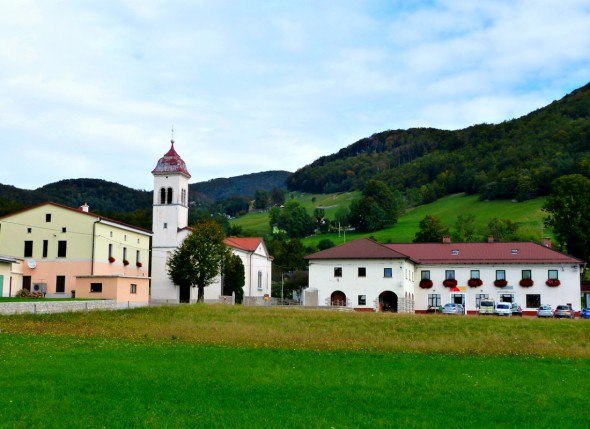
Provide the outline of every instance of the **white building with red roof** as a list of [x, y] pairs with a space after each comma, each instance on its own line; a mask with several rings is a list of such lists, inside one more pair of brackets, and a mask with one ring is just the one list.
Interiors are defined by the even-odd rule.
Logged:
[[447, 238], [443, 243], [380, 244], [370, 239], [361, 239], [307, 256], [309, 263], [309, 289], [307, 296], [313, 296], [311, 305], [330, 306], [344, 306], [359, 310], [406, 312], [425, 312], [449, 302], [463, 304], [467, 311], [473, 313], [477, 311], [481, 298], [491, 298], [497, 301], [517, 302], [527, 314], [532, 314], [542, 304], [556, 305], [569, 303], [580, 309], [580, 274], [586, 264], [582, 261], [552, 249], [548, 243], [544, 245], [528, 242], [451, 243]]
[[[171, 148], [158, 162], [152, 173], [154, 178], [153, 213], [152, 268], [151, 302], [197, 302], [197, 288], [182, 288], [173, 284], [167, 273], [167, 260], [192, 231], [188, 224], [189, 203], [188, 198], [188, 190], [190, 175], [185, 163], [175, 150], [173, 141], [171, 141]], [[234, 253], [240, 257], [244, 266], [245, 274], [244, 296], [262, 300], [265, 295], [270, 296], [271, 286], [272, 259], [269, 254], [262, 238], [227, 238], [226, 243]], [[213, 302], [219, 301], [222, 295], [222, 279], [218, 278], [216, 282], [205, 288], [205, 301]]]

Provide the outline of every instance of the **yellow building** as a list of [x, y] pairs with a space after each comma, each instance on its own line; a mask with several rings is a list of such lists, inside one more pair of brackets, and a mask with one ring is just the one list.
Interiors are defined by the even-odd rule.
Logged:
[[46, 203], [0, 218], [0, 255], [22, 260], [22, 277], [14, 276], [9, 291], [3, 286], [3, 296], [13, 295], [21, 288], [45, 293], [49, 297], [69, 297], [73, 295], [80, 298], [115, 299], [120, 302], [125, 301], [147, 303], [149, 299], [149, 277], [148, 272], [151, 232], [90, 213], [87, 204], [76, 209], [53, 203]]

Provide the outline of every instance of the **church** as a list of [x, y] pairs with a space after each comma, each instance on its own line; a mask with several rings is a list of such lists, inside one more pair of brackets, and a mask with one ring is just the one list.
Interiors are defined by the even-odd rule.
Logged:
[[[175, 150], [174, 140], [171, 140], [171, 147], [158, 161], [152, 172], [154, 178], [151, 271], [151, 292], [150, 301], [156, 303], [189, 303], [197, 301], [197, 288], [181, 288], [173, 284], [167, 273], [167, 260], [193, 229], [188, 225], [189, 204], [188, 197], [190, 175], [185, 163]], [[262, 238], [256, 237], [239, 238], [231, 236], [224, 241], [232, 252], [241, 258], [245, 270], [244, 300], [251, 303], [262, 302], [270, 297], [271, 291], [272, 258], [269, 254]], [[205, 302], [221, 302], [227, 299], [222, 296], [222, 277], [218, 276], [215, 282], [205, 288]]]

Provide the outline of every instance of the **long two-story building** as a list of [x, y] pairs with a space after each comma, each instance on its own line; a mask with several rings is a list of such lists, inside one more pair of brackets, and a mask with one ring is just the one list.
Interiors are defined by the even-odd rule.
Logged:
[[580, 274], [586, 265], [583, 261], [552, 249], [548, 241], [543, 245], [531, 242], [451, 243], [448, 237], [441, 243], [380, 244], [370, 239], [361, 239], [306, 256], [309, 263], [309, 288], [307, 292], [307, 305], [331, 306], [344, 306], [362, 311], [424, 312], [450, 302], [463, 304], [469, 313], [477, 312], [481, 298], [492, 298], [497, 301], [518, 302], [526, 313], [531, 314], [542, 304], [556, 305], [569, 303], [579, 310], [580, 306]]

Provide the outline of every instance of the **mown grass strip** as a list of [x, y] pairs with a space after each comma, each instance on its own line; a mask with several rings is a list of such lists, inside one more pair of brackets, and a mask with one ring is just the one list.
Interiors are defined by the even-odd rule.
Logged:
[[309, 351], [200, 346], [171, 340], [163, 341], [11, 334], [2, 333], [0, 337], [0, 361], [4, 369], [0, 373], [0, 426], [14, 428], [60, 428], [87, 427], [110, 428], [146, 427], [151, 428], [269, 428], [433, 427], [516, 427], [521, 426], [550, 427], [565, 418], [571, 426], [586, 427], [587, 419], [583, 410], [587, 401], [584, 389], [577, 388], [590, 374], [588, 360], [553, 359], [518, 357], [481, 357], [444, 355]]

